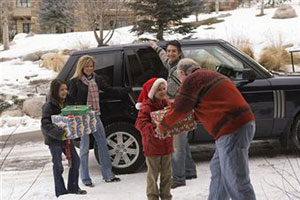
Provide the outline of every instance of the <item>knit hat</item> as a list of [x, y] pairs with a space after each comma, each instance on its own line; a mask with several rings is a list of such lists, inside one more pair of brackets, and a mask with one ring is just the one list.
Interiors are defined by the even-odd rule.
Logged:
[[165, 79], [161, 78], [152, 78], [147, 81], [147, 82], [143, 84], [143, 87], [141, 92], [138, 98], [137, 102], [135, 106], [137, 110], [140, 110], [142, 105], [143, 101], [148, 98], [153, 99], [153, 97], [160, 84], [163, 83], [167, 86], [167, 83]]

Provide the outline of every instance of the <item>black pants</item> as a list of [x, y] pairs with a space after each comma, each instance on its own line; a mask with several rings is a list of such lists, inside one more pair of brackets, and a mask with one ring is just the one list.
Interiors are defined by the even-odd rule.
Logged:
[[63, 146], [49, 146], [50, 151], [52, 156], [53, 167], [53, 171], [55, 187], [55, 193], [57, 198], [61, 195], [69, 193], [75, 193], [78, 191], [79, 187], [78, 185], [79, 173], [80, 160], [78, 155], [74, 147], [73, 141], [71, 141], [71, 166], [69, 169], [68, 180], [68, 184], [67, 189], [66, 189], [62, 174], [63, 174], [64, 169], [62, 163], [62, 154], [63, 152], [65, 155], [65, 150]]

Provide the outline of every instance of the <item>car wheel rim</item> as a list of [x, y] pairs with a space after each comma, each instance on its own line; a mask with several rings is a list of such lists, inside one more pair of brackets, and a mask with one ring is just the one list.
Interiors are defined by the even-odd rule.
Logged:
[[140, 148], [137, 139], [130, 134], [126, 132], [123, 132], [119, 131], [121, 132], [116, 132], [112, 134], [107, 137], [107, 141], [109, 152], [110, 158], [111, 156], [112, 166], [116, 168], [125, 168], [131, 166], [137, 159], [139, 155]]

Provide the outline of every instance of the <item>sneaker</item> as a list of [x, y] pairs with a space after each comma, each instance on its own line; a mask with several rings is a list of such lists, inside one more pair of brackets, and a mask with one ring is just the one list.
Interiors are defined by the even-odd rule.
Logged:
[[87, 191], [86, 190], [78, 189], [79, 190], [75, 193], [79, 195], [83, 195], [87, 194]]
[[173, 182], [171, 186], [172, 189], [174, 189], [178, 187], [186, 186], [186, 183], [184, 182]]
[[188, 175], [187, 177], [186, 175], [186, 180], [195, 179], [197, 178], [197, 175]]
[[121, 179], [117, 177], [113, 177], [115, 178], [105, 180], [105, 182], [109, 183], [114, 182], [120, 182], [121, 180]]
[[85, 186], [89, 187], [93, 187], [96, 186], [92, 183], [88, 183], [83, 185], [85, 185]]

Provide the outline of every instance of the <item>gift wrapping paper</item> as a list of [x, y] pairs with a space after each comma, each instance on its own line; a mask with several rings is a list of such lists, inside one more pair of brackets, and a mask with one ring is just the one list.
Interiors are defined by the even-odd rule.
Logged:
[[69, 115], [65, 116], [61, 115], [52, 115], [51, 118], [52, 122], [60, 127], [64, 128], [67, 133], [66, 135], [66, 139], [74, 139], [80, 137], [84, 134], [89, 134], [96, 131], [97, 129], [97, 113], [93, 111], [89, 111], [86, 115]]
[[[197, 122], [195, 119], [194, 115], [194, 111], [192, 111], [192, 112], [185, 117], [185, 118], [175, 125], [174, 124], [173, 128], [167, 131], [167, 134], [171, 135], [175, 135], [184, 132], [188, 132], [196, 129], [197, 127]], [[164, 109], [152, 112], [150, 113], [152, 121], [157, 127], [159, 125], [163, 118], [167, 113], [169, 110], [169, 108], [164, 108]]]

